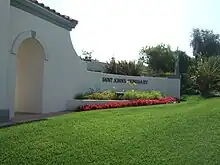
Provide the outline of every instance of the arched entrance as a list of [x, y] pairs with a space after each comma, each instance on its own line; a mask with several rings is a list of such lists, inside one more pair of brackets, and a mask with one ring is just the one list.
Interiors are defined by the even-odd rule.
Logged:
[[43, 85], [44, 63], [44, 59], [45, 57], [43, 48], [39, 42], [35, 39], [34, 38], [30, 38], [25, 40], [20, 44], [17, 54], [16, 61], [16, 79], [15, 100], [15, 112], [36, 113], [42, 113], [42, 107]]

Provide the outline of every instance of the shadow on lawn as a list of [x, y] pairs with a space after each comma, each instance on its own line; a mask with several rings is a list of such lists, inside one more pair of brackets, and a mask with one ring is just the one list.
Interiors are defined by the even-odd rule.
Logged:
[[28, 123], [32, 123], [36, 122], [45, 121], [49, 119], [47, 118], [43, 118], [41, 119], [37, 119], [22, 121], [17, 122], [13, 121], [10, 121], [6, 123], [0, 123], [0, 129], [2, 128], [13, 127], [11, 126], [16, 126]]

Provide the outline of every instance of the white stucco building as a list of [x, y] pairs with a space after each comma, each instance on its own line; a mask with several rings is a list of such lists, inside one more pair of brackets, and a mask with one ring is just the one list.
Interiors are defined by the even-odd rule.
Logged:
[[96, 73], [87, 71], [85, 63], [78, 57], [73, 47], [70, 35], [70, 31], [75, 28], [78, 22], [53, 10], [34, 0], [0, 0], [0, 76], [0, 121], [6, 121], [13, 117], [16, 112], [39, 113], [47, 113], [65, 110], [66, 106], [66, 101], [72, 99], [75, 94], [85, 92], [90, 88], [98, 88], [102, 90], [111, 88], [114, 86], [118, 89], [129, 87], [122, 83], [102, 81], [104, 77], [108, 77], [124, 79], [147, 79], [148, 84], [139, 84], [138, 89], [154, 89], [159, 90], [172, 96], [179, 97], [179, 79], [171, 79], [143, 77], [129, 77], [117, 75], [111, 75], [100, 73]]

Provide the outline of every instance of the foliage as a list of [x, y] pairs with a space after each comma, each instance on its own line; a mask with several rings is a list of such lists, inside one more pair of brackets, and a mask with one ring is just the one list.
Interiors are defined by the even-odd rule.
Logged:
[[106, 91], [100, 92], [102, 91], [91, 93], [79, 94], [75, 96], [75, 99], [84, 99], [99, 100], [113, 100], [117, 99], [116, 93], [112, 91], [108, 90]]
[[91, 94], [96, 92], [100, 92], [100, 88], [89, 88], [89, 90], [88, 94]]
[[144, 67], [143, 63], [139, 62], [132, 61], [128, 61], [128, 62], [124, 60], [120, 61], [118, 61], [118, 68], [119, 74], [131, 76], [141, 76], [143, 71]]
[[87, 99], [96, 100], [115, 100], [117, 97], [115, 92], [108, 90], [109, 91], [98, 92], [92, 93], [87, 96], [89, 98]]
[[108, 62], [106, 64], [105, 73], [116, 74], [122, 75], [135, 76], [139, 76], [143, 75], [145, 67], [143, 64], [144, 63], [134, 61], [130, 61], [122, 60], [117, 62], [116, 63], [115, 58], [113, 58]]
[[130, 91], [126, 91], [122, 97], [122, 99], [126, 100], [130, 100], [145, 99], [158, 99], [162, 98], [162, 94], [158, 91], [142, 91], [128, 90]]
[[194, 95], [199, 94], [199, 90], [197, 85], [196, 84], [193, 80], [188, 73], [185, 73], [181, 75], [181, 95], [186, 95], [184, 94], [190, 95]]
[[116, 74], [117, 74], [117, 65], [114, 57], [112, 57], [110, 61], [106, 63], [105, 72], [105, 73]]
[[196, 58], [196, 62], [198, 58], [202, 58], [213, 56], [220, 55], [220, 38], [219, 34], [215, 34], [212, 30], [195, 28], [195, 29], [192, 30], [191, 36], [191, 40], [190, 45], [193, 49], [193, 54]]
[[211, 57], [206, 60], [208, 61], [201, 62], [199, 63], [197, 71], [195, 76], [194, 79], [199, 88], [200, 92], [202, 96], [207, 96], [212, 90], [219, 89], [220, 77], [220, 57]]
[[175, 68], [176, 57], [175, 56], [169, 45], [161, 44], [156, 46], [151, 47], [147, 46], [142, 48], [140, 52], [140, 58], [139, 60], [146, 64], [150, 68], [156, 73], [174, 72]]
[[75, 99], [83, 100], [84, 99], [88, 99], [88, 94], [78, 93], [80, 94], [76, 94], [74, 98]]
[[189, 57], [186, 53], [186, 52], [178, 50], [174, 52], [174, 53], [178, 55], [179, 59], [179, 70], [180, 74], [187, 73], [190, 65], [191, 63], [191, 57]]
[[198, 95], [182, 95], [180, 99], [181, 102], [186, 101], [189, 103], [192, 102], [194, 103], [205, 100], [206, 99]]
[[92, 93], [90, 92], [86, 93], [82, 94], [84, 93], [77, 94], [74, 98], [74, 99], [78, 99], [82, 100], [86, 99], [97, 100], [110, 100], [114, 98], [116, 98], [116, 96], [114, 92], [110, 91], [106, 91], [102, 92], [96, 92]]
[[118, 108], [124, 107], [139, 106], [155, 105], [159, 104], [163, 104], [172, 103], [176, 102], [176, 99], [171, 97], [165, 97], [167, 98], [162, 98], [154, 100], [147, 100], [143, 99], [135, 100], [132, 101], [132, 100], [127, 101], [111, 102], [103, 104], [96, 104], [84, 105], [79, 107], [79, 110], [84, 111], [100, 109]]
[[188, 73], [190, 77], [195, 76], [197, 68], [197, 66], [196, 59], [194, 58], [190, 58], [188, 70]]
[[155, 73], [151, 76], [160, 77], [168, 77], [175, 76], [175, 74], [170, 72], [166, 72], [164, 73], [163, 72], [156, 74]]
[[158, 99], [162, 98], [162, 94], [158, 91], [139, 91], [131, 90], [124, 92], [124, 94], [121, 98], [117, 97], [116, 92], [108, 90], [107, 91], [97, 92], [91, 93], [79, 94], [75, 96], [75, 99], [83, 99], [100, 100], [122, 100], [120, 99], [128, 100], [145, 99]]
[[192, 64], [193, 59], [189, 56], [185, 52], [180, 50], [172, 51], [170, 45], [161, 44], [156, 46], [152, 47], [147, 46], [141, 49], [140, 54], [140, 58], [139, 60], [146, 64], [147, 64], [151, 74], [150, 76], [163, 77], [168, 77], [176, 75], [175, 73], [174, 73], [177, 68], [179, 70], [177, 70], [180, 74], [187, 73], [188, 73], [189, 69]]
[[195, 58], [190, 58], [189, 60], [189, 64], [187, 73], [181, 73], [181, 95], [187, 94], [188, 95], [194, 95], [199, 94], [199, 89], [197, 85], [194, 80], [194, 76], [195, 78], [197, 68], [196, 67], [196, 63]]
[[80, 56], [81, 60], [88, 61], [99, 61], [97, 59], [93, 59], [92, 54], [94, 51], [92, 51], [82, 50], [82, 54], [81, 58]]

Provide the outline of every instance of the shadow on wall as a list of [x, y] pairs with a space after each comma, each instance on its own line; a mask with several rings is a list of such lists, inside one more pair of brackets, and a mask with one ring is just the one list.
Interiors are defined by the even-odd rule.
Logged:
[[101, 62], [97, 61], [85, 61], [86, 67], [88, 71], [99, 72], [104, 72], [105, 71], [105, 67], [106, 63]]

